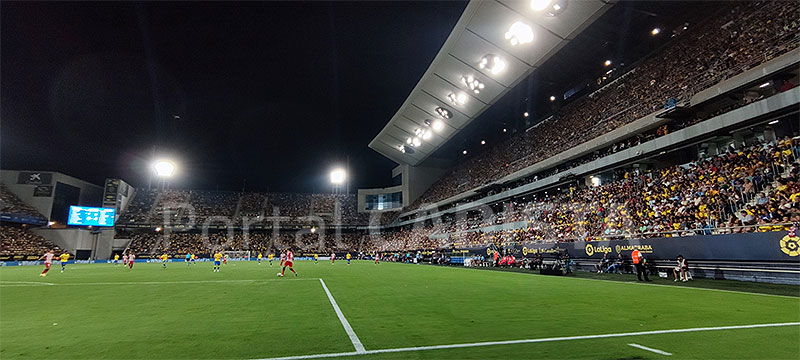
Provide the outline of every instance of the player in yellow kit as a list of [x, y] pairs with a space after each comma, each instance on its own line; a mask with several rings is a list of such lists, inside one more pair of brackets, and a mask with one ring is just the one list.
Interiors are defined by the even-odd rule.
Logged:
[[219, 251], [216, 251], [214, 255], [213, 254], [214, 260], [214, 268], [213, 272], [219, 272], [220, 267], [220, 263], [223, 256]]
[[158, 257], [161, 259], [162, 263], [162, 269], [166, 269], [167, 259], [168, 261], [169, 256], [165, 253]]
[[273, 264], [273, 262], [274, 254], [270, 253], [267, 257], [268, 257], [269, 265], [272, 266]]
[[318, 263], [318, 254], [314, 254], [314, 257], [315, 265], [319, 264]]
[[62, 253], [59, 257], [62, 269], [61, 270], [62, 274], [65, 270], [65, 267], [70, 256], [70, 254], [68, 253]]
[[347, 264], [349, 267], [351, 260], [351, 254], [349, 252], [346, 254], [346, 258]]
[[262, 253], [259, 252], [257, 256], [258, 264], [259, 265], [261, 265], [262, 257], [263, 257]]
[[114, 258], [113, 263], [115, 267], [117, 267], [119, 263], [119, 254], [115, 253], [114, 256]]

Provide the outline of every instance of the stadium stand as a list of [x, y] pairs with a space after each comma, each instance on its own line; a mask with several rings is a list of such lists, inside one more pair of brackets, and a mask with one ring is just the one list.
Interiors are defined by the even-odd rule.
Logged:
[[[798, 47], [798, 31], [800, 8], [795, 2], [769, 1], [738, 3], [732, 10], [727, 4], [707, 22], [680, 35], [664, 50], [651, 56], [611, 84], [583, 99], [573, 102], [537, 125], [535, 129], [515, 136], [482, 152], [458, 164], [432, 186], [406, 210], [418, 208], [422, 204], [436, 202], [501, 178], [588, 140], [587, 135], [599, 136], [671, 104], [684, 102], [700, 91]], [[704, 114], [692, 120], [696, 122], [711, 116]], [[781, 90], [790, 88], [798, 84], [783, 84]]]
[[41, 214], [35, 209], [21, 200], [4, 186], [0, 185], [0, 213], [10, 215], [21, 215], [32, 218], [40, 219], [47, 222], [47, 218]]
[[15, 256], [24, 255], [35, 256], [39, 256], [50, 250], [54, 250], [58, 255], [62, 252], [59, 247], [48, 241], [43, 237], [30, 233], [25, 226], [7, 225], [0, 225], [0, 255], [4, 256], [8, 255]]

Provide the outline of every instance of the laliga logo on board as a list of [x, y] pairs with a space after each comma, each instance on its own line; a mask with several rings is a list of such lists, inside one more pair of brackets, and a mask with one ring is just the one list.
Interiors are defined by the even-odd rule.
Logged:
[[795, 232], [797, 227], [793, 226], [787, 235], [783, 237], [780, 241], [780, 247], [782, 252], [792, 257], [800, 255], [800, 237], [796, 236]]
[[612, 250], [610, 247], [606, 246], [596, 246], [596, 247], [590, 243], [586, 245], [585, 250], [586, 254], [591, 257], [594, 253], [601, 253], [606, 254], [611, 252]]

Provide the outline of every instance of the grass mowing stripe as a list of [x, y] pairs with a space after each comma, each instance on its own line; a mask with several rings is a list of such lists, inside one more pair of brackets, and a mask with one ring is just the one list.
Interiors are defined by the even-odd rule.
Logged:
[[333, 353], [280, 357], [276, 358], [258, 359], [261, 360], [296, 360], [364, 355], [386, 353], [393, 353], [448, 349], [491, 346], [562, 341], [608, 338], [636, 336], [681, 333], [711, 331], [745, 329], [773, 327], [800, 326], [800, 322], [789, 322], [787, 323], [778, 323], [709, 327], [661, 330], [621, 333], [560, 337], [498, 341], [457, 344], [426, 346], [369, 350], [362, 352]]
[[327, 287], [323, 279], [320, 278], [319, 280], [340, 321], [352, 343], [356, 350], [356, 353], [360, 354], [365, 353], [365, 349], [363, 345], [355, 333], [347, 320], [344, 316], [341, 310], [337, 304], [331, 293]]
[[630, 343], [629, 346], [637, 348], [659, 354], [667, 356], [671, 356], [673, 354], [660, 350], [651, 348], [641, 345], [633, 343]]

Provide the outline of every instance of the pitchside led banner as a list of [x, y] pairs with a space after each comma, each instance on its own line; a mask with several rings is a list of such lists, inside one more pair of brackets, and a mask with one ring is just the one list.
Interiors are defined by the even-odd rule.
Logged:
[[70, 206], [68, 221], [68, 225], [87, 226], [113, 226], [115, 218], [115, 209], [111, 208], [86, 207], [78, 206]]

